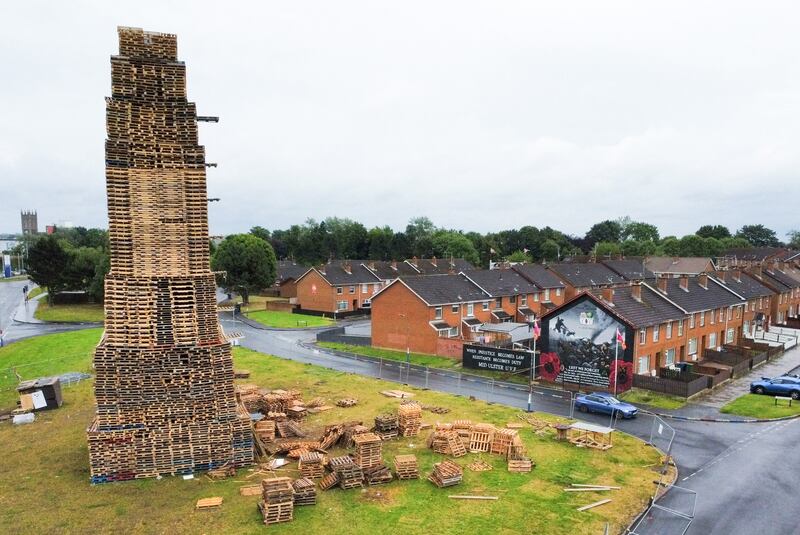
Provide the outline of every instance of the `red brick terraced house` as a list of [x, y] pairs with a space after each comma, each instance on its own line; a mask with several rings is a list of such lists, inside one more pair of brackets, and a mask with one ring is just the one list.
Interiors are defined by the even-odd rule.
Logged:
[[452, 344], [446, 344], [448, 340], [473, 340], [479, 337], [477, 329], [480, 325], [491, 321], [490, 305], [493, 298], [462, 275], [435, 275], [429, 276], [406, 277], [397, 279], [384, 288], [372, 298], [372, 346], [377, 347], [431, 354], [454, 356], [460, 354], [460, 345], [457, 352], [453, 350]]
[[310, 270], [309, 266], [300, 265], [291, 260], [282, 260], [277, 262], [277, 275], [275, 285], [278, 287], [280, 296], [286, 298], [292, 298], [297, 296], [296, 280]]
[[645, 260], [645, 268], [651, 272], [656, 276], [667, 276], [671, 277], [690, 276], [696, 276], [702, 273], [714, 273], [715, 267], [711, 258], [703, 257], [647, 257]]
[[[495, 269], [493, 270], [480, 270], [464, 271], [460, 273], [492, 298], [489, 305], [493, 322], [514, 322], [525, 323], [534, 321], [537, 313], [532, 306], [539, 297], [541, 289], [514, 270], [508, 269]], [[483, 306], [487, 305], [484, 301]]]
[[297, 303], [301, 312], [330, 315], [343, 316], [366, 312], [370, 307], [370, 300], [382, 287], [382, 280], [363, 265], [362, 261], [337, 261], [310, 269], [296, 281], [297, 291]]
[[585, 263], [565, 263], [548, 265], [548, 268], [557, 275], [559, 279], [565, 283], [565, 298], [568, 300], [581, 293], [600, 288], [620, 286], [627, 283], [621, 276], [602, 264], [591, 262]]
[[755, 265], [749, 268], [748, 272], [760, 282], [772, 289], [777, 294], [771, 301], [771, 319], [773, 324], [784, 324], [789, 317], [793, 318], [797, 317], [800, 310], [800, 271], [783, 262], [776, 262], [771, 264]]
[[[686, 344], [678, 349], [673, 358], [675, 362], [702, 360], [706, 348], [714, 349], [726, 344], [736, 343], [740, 336], [743, 323], [743, 309], [747, 301], [745, 298], [707, 274], [703, 273], [695, 277], [681, 276], [676, 278], [663, 276], [656, 279], [656, 288], [661, 295], [686, 312], [687, 317], [679, 331], [686, 335]], [[644, 333], [640, 331], [637, 337], [637, 343], [648, 336], [660, 338], [662, 333], [655, 334], [650, 330]]]
[[753, 337], [757, 326], [766, 327], [771, 323], [771, 306], [772, 300], [776, 293], [770, 288], [752, 276], [738, 268], [733, 268], [716, 272], [715, 277], [722, 284], [747, 300], [742, 310], [742, 336]]
[[517, 264], [512, 266], [512, 269], [540, 289], [539, 295], [534, 295], [533, 302], [529, 300], [528, 305], [534, 312], [534, 314], [538, 317], [550, 310], [564, 303], [566, 285], [556, 274], [539, 264]]

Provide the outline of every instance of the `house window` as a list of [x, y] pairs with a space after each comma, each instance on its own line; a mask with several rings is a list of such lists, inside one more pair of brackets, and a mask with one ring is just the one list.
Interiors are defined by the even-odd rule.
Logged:
[[642, 346], [646, 343], [646, 328], [644, 329], [640, 329], [639, 334], [639, 341]]
[[442, 307], [436, 307], [435, 310], [435, 319], [442, 319]]
[[653, 328], [653, 335], [652, 333], [653, 342], [657, 342], [659, 341], [660, 331], [660, 326], [656, 324]]
[[741, 316], [741, 307], [737, 307], [736, 310], [736, 319], [739, 319]]
[[459, 305], [455, 304], [457, 305], [452, 305], [451, 308], [452, 313], [454, 313], [454, 314], [459, 312]]
[[721, 307], [719, 310], [719, 319], [718, 317], [719, 322], [723, 322], [724, 320], [724, 311]]
[[497, 298], [495, 301], [495, 308], [498, 309], [502, 308], [502, 298]]
[[[727, 320], [732, 320], [733, 318], [733, 308], [731, 307], [730, 306], [727, 310]], [[739, 310], [737, 306], [737, 313], [738, 311]]]
[[[715, 312], [717, 312], [713, 310], [711, 311], [710, 312], [710, 324], [713, 325], [715, 324]], [[702, 323], [701, 324], [702, 326]]]
[[362, 284], [362, 290], [361, 288], [362, 293], [368, 293], [369, 289], [369, 285], [367, 284]]
[[709, 343], [709, 347], [712, 348], [716, 348], [717, 346], [717, 337], [716, 332], [709, 334], [709, 339], [708, 337]]
[[513, 296], [513, 295], [509, 297], [509, 303], [512, 304], [516, 304], [517, 296]]
[[688, 352], [686, 352], [690, 355], [693, 355], [697, 353], [697, 338], [690, 338], [688, 342]]
[[[700, 320], [699, 324], [701, 328], [702, 327], [705, 325], [705, 311], [704, 311], [700, 313]], [[713, 316], [712, 317], [713, 319]]]
[[341, 295], [343, 292], [343, 288], [341, 287], [337, 287], [336, 290], [337, 295]]
[[550, 291], [549, 289], [545, 289], [544, 294], [544, 302], [550, 302]]
[[645, 355], [638, 358], [638, 367], [637, 374], [650, 374], [650, 362], [649, 355]]
[[468, 304], [467, 305], [467, 316], [470, 317], [474, 316], [474, 304], [470, 303]]
[[562, 289], [558, 288], [556, 290], [556, 296], [561, 296], [561, 290]]
[[668, 322], [666, 325], [666, 337], [667, 339], [671, 339], [672, 336], [673, 326], [672, 322]]
[[751, 333], [751, 326], [750, 321], [744, 321], [743, 326], [743, 335], [750, 335]]
[[527, 306], [527, 295], [522, 295], [521, 298], [521, 305], [523, 306]]
[[458, 332], [458, 328], [456, 327], [452, 327], [449, 331], [449, 337], [457, 337], [459, 333]]
[[539, 294], [538, 292], [534, 294], [534, 300], [535, 302], [539, 302]]
[[351, 294], [355, 294], [356, 287], [354, 286], [349, 286], [349, 293]]
[[683, 329], [684, 325], [683, 320], [679, 320], [678, 323], [678, 337], [684, 336], [683, 335]]
[[735, 329], [733, 328], [729, 328], [726, 332], [726, 343], [731, 344], [729, 343], [733, 343], [735, 334]]
[[339, 300], [341, 301], [337, 301], [337, 310], [347, 310], [348, 306], [348, 301], [344, 300]]
[[489, 302], [483, 302], [482, 305], [482, 310], [487, 311], [489, 310], [490, 306]]
[[672, 348], [671, 349], [667, 349], [665, 353], [665, 366], [670, 366], [674, 364], [675, 362], [675, 350], [676, 349]]

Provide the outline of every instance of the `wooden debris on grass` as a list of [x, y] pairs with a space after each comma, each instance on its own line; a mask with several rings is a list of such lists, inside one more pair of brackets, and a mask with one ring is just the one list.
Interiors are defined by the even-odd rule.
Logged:
[[235, 368], [234, 373], [234, 379], [248, 379], [250, 376], [250, 371], [248, 370], [236, 370]]
[[358, 400], [354, 398], [345, 398], [337, 400], [336, 405], [340, 407], [347, 408], [354, 406], [358, 403]]
[[494, 425], [481, 423], [472, 426], [470, 433], [469, 451], [473, 453], [489, 452], [495, 429]]
[[398, 408], [398, 425], [400, 434], [405, 437], [416, 436], [419, 432], [422, 419], [422, 411], [420, 403], [412, 402], [401, 403], [401, 404]]
[[203, 510], [216, 508], [221, 506], [223, 502], [223, 497], [210, 497], [208, 498], [199, 499], [196, 503], [196, 510]]
[[500, 499], [496, 496], [488, 496], [466, 495], [449, 495], [448, 498], [452, 499], [475, 500], [497, 500]]
[[326, 491], [340, 483], [339, 482], [339, 476], [335, 471], [324, 476], [320, 482], [319, 486], [321, 490]]
[[446, 407], [436, 406], [423, 405], [421, 409], [426, 410], [435, 414], [446, 414], [450, 412], [450, 409]]
[[585, 511], [593, 508], [599, 506], [603, 505], [612, 501], [612, 499], [605, 499], [580, 507], [575, 510], [580, 511]]
[[315, 484], [311, 479], [305, 478], [296, 479], [292, 484], [293, 490], [293, 500], [295, 506], [316, 505], [317, 494]]
[[387, 483], [392, 481], [393, 477], [388, 467], [382, 462], [379, 464], [363, 470], [365, 480], [368, 485], [372, 486]]
[[242, 496], [248, 496], [261, 495], [262, 491], [262, 487], [259, 483], [258, 485], [251, 485], [243, 486], [239, 487], [239, 494]]
[[289, 420], [284, 421], [279, 421], [275, 423], [278, 436], [285, 438], [289, 438], [298, 437], [302, 438], [306, 436], [306, 434], [297, 422]]
[[508, 459], [508, 471], [515, 473], [526, 473], [531, 472], [533, 467], [533, 463], [530, 459], [526, 458], [520, 459]]
[[390, 397], [404, 399], [414, 397], [415, 394], [401, 390], [395, 390], [389, 390], [381, 391], [380, 393], [385, 396]]
[[491, 465], [481, 459], [478, 459], [467, 465], [467, 468], [472, 471], [475, 472], [489, 471], [494, 469]]
[[299, 456], [298, 467], [302, 476], [305, 478], [315, 479], [323, 477], [324, 473], [323, 456], [316, 452], [307, 452]]
[[435, 463], [431, 474], [429, 475], [428, 480], [435, 484], [437, 487], [442, 488], [456, 485], [462, 482], [463, 474], [463, 470], [459, 464], [449, 460], [445, 460], [438, 463]]
[[208, 477], [213, 480], [219, 480], [234, 476], [236, 475], [236, 468], [227, 462], [219, 467], [213, 469], [209, 469], [207, 472]]

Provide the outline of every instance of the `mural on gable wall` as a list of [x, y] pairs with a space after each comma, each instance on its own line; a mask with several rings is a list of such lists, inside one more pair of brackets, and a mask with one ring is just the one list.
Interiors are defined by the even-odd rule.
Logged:
[[[582, 296], [562, 307], [542, 317], [542, 332], [541, 351], [537, 373], [545, 380], [586, 385], [619, 392], [629, 389], [632, 385], [633, 373], [633, 330], [588, 296]], [[621, 333], [622, 341], [617, 342], [617, 332]]]

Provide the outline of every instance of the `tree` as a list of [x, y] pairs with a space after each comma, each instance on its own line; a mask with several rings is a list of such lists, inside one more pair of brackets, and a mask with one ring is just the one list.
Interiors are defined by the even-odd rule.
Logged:
[[590, 248], [593, 248], [596, 243], [601, 242], [619, 242], [621, 237], [622, 228], [619, 222], [610, 220], [606, 220], [592, 226], [586, 234], [585, 239]]
[[648, 223], [631, 221], [621, 230], [621, 237], [623, 241], [629, 240], [640, 241], [647, 241], [658, 242], [659, 238], [659, 232], [656, 226]]
[[746, 239], [753, 247], [780, 247], [781, 243], [777, 238], [775, 231], [767, 228], [761, 224], [754, 225], [745, 225], [736, 232], [736, 237]]
[[547, 239], [542, 243], [541, 248], [541, 255], [542, 259], [550, 261], [556, 261], [560, 259], [560, 247], [558, 243], [551, 239]]
[[480, 257], [472, 242], [464, 235], [457, 232], [440, 230], [435, 233], [432, 239], [433, 250], [436, 256], [443, 258], [463, 258], [475, 265], [480, 265]]
[[656, 242], [648, 240], [643, 241], [633, 240], [624, 240], [621, 245], [622, 253], [626, 256], [646, 256], [657, 255], [659, 252], [659, 246]]
[[103, 293], [102, 287], [108, 264], [108, 255], [101, 248], [85, 247], [81, 247], [74, 249], [68, 250], [68, 262], [63, 274], [63, 285], [65, 289], [82, 291], [86, 291], [92, 298], [102, 301]]
[[271, 242], [271, 236], [270, 231], [260, 226], [255, 226], [250, 229], [250, 234], [260, 238], [267, 242]]
[[507, 262], [524, 263], [528, 263], [532, 262], [532, 257], [528, 254], [521, 250], [517, 250], [512, 253], [505, 258]]
[[680, 240], [673, 236], [669, 237], [665, 238], [661, 241], [661, 248], [664, 254], [668, 256], [681, 256], [681, 245]]
[[607, 258], [621, 254], [621, 247], [619, 243], [613, 242], [597, 242], [594, 247], [593, 251], [597, 259]]
[[48, 301], [52, 303], [52, 296], [63, 289], [65, 285], [64, 275], [70, 260], [69, 255], [61, 241], [52, 235], [46, 235], [33, 242], [29, 248], [27, 271], [31, 280], [41, 286], [48, 288]]
[[721, 238], [720, 241], [722, 243], [724, 250], [733, 249], [745, 249], [751, 247], [750, 243], [746, 240], [742, 238], [733, 237]]
[[369, 244], [368, 248], [369, 252], [369, 258], [373, 260], [389, 260], [392, 256], [392, 242], [394, 237], [394, 233], [390, 226], [378, 227], [376, 226], [369, 230], [367, 239]]
[[406, 228], [405, 233], [411, 244], [411, 251], [414, 256], [421, 257], [427, 257], [433, 255], [433, 244], [432, 240], [433, 234], [436, 228], [432, 221], [426, 217], [415, 217], [410, 220]]
[[800, 230], [792, 230], [787, 233], [789, 240], [787, 244], [789, 248], [796, 249], [800, 249]]
[[715, 238], [720, 240], [731, 237], [731, 234], [728, 228], [722, 225], [702, 225], [695, 234], [704, 238]]
[[220, 244], [212, 261], [213, 270], [227, 272], [219, 284], [229, 291], [235, 291], [241, 295], [244, 303], [248, 303], [250, 293], [257, 292], [269, 287], [274, 283], [276, 276], [276, 260], [274, 252], [270, 244], [251, 234], [239, 234], [226, 237]]
[[688, 257], [698, 257], [709, 256], [704, 239], [696, 235], [687, 235], [679, 240], [679, 256]]
[[394, 233], [391, 244], [390, 258], [393, 260], [402, 260], [410, 258], [412, 255], [412, 243], [408, 236], [403, 232]]

